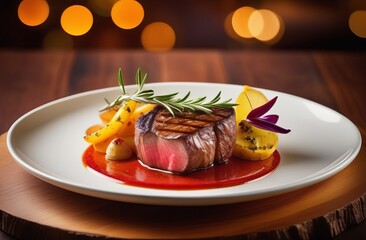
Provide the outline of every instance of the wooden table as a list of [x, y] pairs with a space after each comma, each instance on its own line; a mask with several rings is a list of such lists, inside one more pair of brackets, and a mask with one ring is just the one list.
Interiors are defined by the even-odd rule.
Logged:
[[357, 125], [364, 139], [366, 138], [366, 97], [364, 84], [366, 69], [366, 53], [346, 52], [249, 51], [183, 50], [157, 54], [140, 51], [84, 51], [78, 52], [0, 51], [0, 130], [2, 134], [0, 140], [0, 221], [1, 237], [24, 239], [73, 239], [138, 238], [142, 239], [185, 238], [199, 238], [284, 239], [334, 238], [365, 237], [366, 199], [366, 151], [363, 146], [355, 161], [338, 174], [325, 181], [306, 188], [266, 199], [227, 205], [200, 207], [171, 207], [142, 205], [98, 199], [63, 190], [33, 177], [15, 163], [6, 148], [6, 133], [12, 122], [29, 110], [55, 99], [84, 91], [116, 85], [116, 74], [118, 67], [122, 67], [127, 83], [133, 83], [136, 69], [140, 67], [149, 73], [149, 82], [197, 81], [245, 84], [289, 93], [310, 99], [342, 113]]

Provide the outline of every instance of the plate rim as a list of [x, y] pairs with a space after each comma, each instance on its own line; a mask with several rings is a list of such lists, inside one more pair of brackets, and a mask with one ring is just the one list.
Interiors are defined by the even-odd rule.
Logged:
[[[12, 143], [12, 135], [18, 124], [28, 117], [42, 109], [48, 108], [59, 103], [86, 96], [98, 94], [105, 92], [117, 91], [120, 88], [115, 86], [86, 91], [59, 98], [39, 106], [27, 112], [17, 119], [11, 126], [8, 131], [6, 139], [7, 147], [13, 159], [29, 173], [45, 182], [70, 191], [90, 196], [106, 199], [127, 202], [156, 205], [191, 206], [227, 204], [241, 202], [269, 197], [285, 193], [317, 183], [326, 179], [338, 173], [349, 165], [357, 157], [362, 145], [362, 137], [360, 132], [356, 125], [349, 119], [342, 114], [328, 107], [311, 100], [287, 93], [263, 88], [252, 87], [259, 90], [274, 93], [279, 93], [303, 101], [318, 105], [335, 113], [351, 124], [357, 134], [357, 141], [358, 145], [351, 152], [347, 157], [348, 161], [344, 160], [336, 164], [336, 170], [331, 174], [324, 175], [318, 171], [311, 179], [304, 182], [304, 178], [287, 185], [286, 189], [279, 187], [280, 189], [270, 191], [262, 190], [258, 190], [246, 195], [245, 199], [240, 195], [235, 194], [222, 196], [206, 196], [203, 200], [199, 197], [194, 196], [184, 197], [180, 196], [179, 198], [172, 196], [142, 196], [146, 199], [141, 199], [141, 194], [112, 193], [109, 191], [98, 190], [79, 184], [71, 183], [45, 173], [40, 170], [35, 168], [24, 161], [17, 152]], [[243, 85], [227, 83], [190, 82], [189, 82], [158, 82], [154, 83], [146, 83], [145, 86], [152, 86], [157, 87], [167, 85], [181, 85], [196, 86], [201, 85], [221, 86], [225, 85], [231, 87], [242, 87]], [[135, 88], [135, 85], [127, 85], [126, 88]], [[78, 188], [77, 192], [74, 187]], [[161, 201], [163, 197], [165, 201]]]

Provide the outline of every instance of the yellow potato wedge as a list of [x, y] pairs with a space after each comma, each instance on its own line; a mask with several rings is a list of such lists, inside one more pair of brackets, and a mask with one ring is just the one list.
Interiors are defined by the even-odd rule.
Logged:
[[271, 156], [276, 149], [278, 144], [278, 135], [277, 133], [264, 130], [255, 127], [248, 123], [244, 123], [244, 124], [237, 128], [236, 143], [234, 150], [233, 155], [241, 158], [254, 161], [258, 160], [262, 160], [267, 158]]
[[101, 124], [96, 124], [94, 125], [93, 125], [86, 129], [85, 134], [88, 135], [89, 135], [103, 128], [105, 126]]
[[111, 108], [101, 112], [99, 115], [99, 116], [101, 120], [104, 124], [109, 124], [107, 123], [111, 121], [111, 120], [116, 114], [119, 109], [118, 107], [115, 107]]
[[91, 144], [94, 144], [99, 143], [105, 140], [121, 131], [127, 127], [129, 123], [130, 118], [135, 109], [136, 105], [135, 101], [129, 100], [131, 101], [128, 101], [119, 109], [115, 115], [108, 124], [103, 127], [103, 128], [96, 131], [91, 134], [84, 136], [84, 140]]
[[242, 92], [238, 96], [236, 100], [237, 106], [235, 107], [236, 115], [237, 132], [236, 137], [236, 142], [234, 150], [233, 155], [243, 159], [252, 160], [262, 160], [268, 158], [276, 149], [278, 142], [278, 137], [277, 133], [265, 130], [260, 129], [251, 125], [250, 123], [243, 121], [247, 116], [251, 110], [264, 104], [268, 102], [267, 97], [261, 92], [249, 86], [245, 85]]
[[267, 97], [261, 92], [247, 85], [244, 85], [242, 92], [239, 94], [236, 100], [236, 104], [238, 104], [239, 105], [235, 106], [236, 116], [236, 120], [237, 124], [244, 119], [246, 119], [247, 116], [252, 109], [260, 106], [264, 104], [268, 101]]

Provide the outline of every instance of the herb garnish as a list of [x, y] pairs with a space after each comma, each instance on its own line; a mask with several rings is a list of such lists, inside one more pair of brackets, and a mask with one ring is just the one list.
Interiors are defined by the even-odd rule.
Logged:
[[150, 89], [144, 90], [143, 88], [148, 75], [145, 72], [144, 76], [140, 68], [137, 70], [135, 80], [136, 80], [137, 90], [132, 94], [128, 94], [125, 90], [125, 85], [123, 80], [123, 76], [121, 68], [119, 68], [118, 75], [118, 83], [121, 89], [122, 93], [121, 95], [117, 97], [114, 101], [110, 102], [106, 99], [107, 106], [100, 111], [102, 111], [121, 105], [126, 101], [131, 100], [142, 103], [158, 104], [164, 107], [174, 116], [176, 112], [189, 111], [201, 111], [207, 113], [211, 113], [213, 108], [227, 108], [232, 107], [238, 105], [234, 103], [230, 103], [231, 99], [224, 100], [220, 102], [221, 98], [221, 91], [211, 100], [205, 103], [206, 97], [202, 97], [194, 99], [189, 99], [190, 93], [189, 91], [185, 96], [181, 98], [177, 98], [178, 92], [170, 94], [162, 95], [155, 95], [154, 90]]
[[[285, 134], [289, 133], [292, 130], [283, 128], [277, 125], [276, 124], [279, 118], [279, 116], [275, 114], [263, 115], [265, 114], [271, 109], [277, 100], [277, 96], [272, 99], [263, 105], [256, 108], [252, 109], [245, 120], [242, 120], [247, 122], [256, 127], [273, 132], [275, 132]], [[242, 126], [244, 125], [243, 123]]]

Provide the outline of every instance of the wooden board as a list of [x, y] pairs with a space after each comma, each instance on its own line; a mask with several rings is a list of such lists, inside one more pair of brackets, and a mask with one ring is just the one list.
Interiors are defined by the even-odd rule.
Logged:
[[[343, 239], [365, 239], [365, 222], [366, 154], [364, 147], [353, 163], [339, 174], [319, 184], [283, 195], [266, 199], [224, 206], [204, 207], [164, 207], [140, 205], [109, 201], [85, 196], [63, 190], [35, 178], [18, 166], [9, 155], [5, 145], [6, 135], [0, 137], [0, 230], [20, 239], [103, 239], [108, 237], [125, 238], [196, 238], [236, 236], [242, 239], [308, 239], [314, 236], [319, 240], [342, 233], [339, 237], [354, 233], [354, 229], [360, 229], [362, 236]], [[366, 52], [298, 51], [254, 51], [246, 49], [231, 51], [193, 49], [181, 49], [157, 54], [138, 50], [88, 51], [20, 51], [6, 50], [0, 52], [0, 102], [0, 133], [6, 132], [14, 121], [28, 111], [50, 101], [73, 94], [95, 89], [116, 86], [117, 68], [122, 67], [126, 84], [133, 84], [136, 70], [139, 66], [148, 73], [149, 82], [179, 82], [183, 81], [243, 84], [284, 92], [309, 99], [331, 108], [346, 116], [360, 129], [363, 139], [366, 139], [366, 96], [364, 92]]]
[[280, 239], [284, 238], [307, 239], [314, 237], [333, 237], [366, 219], [366, 180], [365, 176], [366, 162], [366, 150], [362, 148], [360, 154], [349, 166], [334, 177], [312, 186], [275, 197], [235, 204], [203, 207], [174, 207], [142, 205], [105, 200], [86, 196], [64, 190], [44, 182], [34, 177], [21, 168], [11, 157], [6, 146], [6, 134], [2, 134], [0, 140], [0, 216], [2, 220], [1, 231], [18, 238], [51, 239], [85, 239], [89, 237], [94, 239], [117, 238], [141, 238], [145, 239], [186, 238], [239, 237], [243, 239]]

